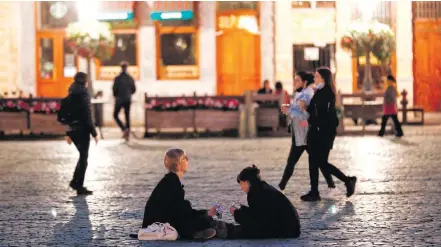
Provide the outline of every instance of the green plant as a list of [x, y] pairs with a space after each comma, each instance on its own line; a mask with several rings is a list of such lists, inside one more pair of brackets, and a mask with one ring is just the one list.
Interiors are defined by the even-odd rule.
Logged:
[[388, 25], [374, 21], [375, 22], [356, 22], [350, 25], [346, 34], [341, 39], [340, 44], [343, 49], [352, 53], [354, 57], [366, 56], [365, 75], [363, 80], [366, 91], [370, 91], [372, 86], [372, 79], [370, 59], [371, 54], [375, 57], [384, 65], [390, 62], [392, 55], [395, 50], [395, 37], [393, 32]]

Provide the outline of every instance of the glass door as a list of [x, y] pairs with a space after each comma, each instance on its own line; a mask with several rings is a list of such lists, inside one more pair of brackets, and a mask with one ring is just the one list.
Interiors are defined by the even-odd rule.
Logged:
[[54, 98], [64, 97], [67, 95], [67, 91], [73, 79], [74, 74], [77, 72], [77, 63], [75, 55], [69, 50], [65, 41], [63, 32], [38, 32], [36, 37], [37, 59], [37, 96], [39, 97]]

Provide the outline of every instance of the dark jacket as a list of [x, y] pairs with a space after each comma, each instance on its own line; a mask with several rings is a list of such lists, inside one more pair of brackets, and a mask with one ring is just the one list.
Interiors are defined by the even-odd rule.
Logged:
[[131, 101], [131, 96], [136, 92], [136, 88], [134, 80], [130, 75], [125, 72], [121, 72], [114, 80], [113, 89], [113, 94], [117, 101], [120, 102], [126, 102]]
[[206, 216], [207, 212], [206, 210], [197, 210], [193, 209], [190, 202], [184, 199], [185, 197], [185, 192], [179, 178], [176, 174], [170, 172], [163, 177], [154, 189], [146, 203], [142, 228], [145, 228], [155, 222], [168, 223], [177, 230], [181, 238], [190, 238], [196, 232], [209, 227], [209, 219], [210, 217]]
[[262, 88], [258, 90], [258, 94], [272, 94], [273, 92], [273, 91], [271, 88], [268, 93], [265, 89], [266, 88]]
[[309, 125], [309, 129], [307, 139], [307, 145], [313, 147], [317, 145], [331, 149], [337, 132], [338, 121], [335, 106], [335, 94], [329, 86], [325, 86], [321, 89], [316, 91], [307, 109], [310, 116], [308, 120]]
[[272, 186], [263, 181], [261, 181], [256, 184], [252, 185], [247, 196], [248, 206], [242, 206], [234, 212], [234, 218], [236, 222], [240, 224], [243, 228], [240, 238], [297, 238], [300, 234], [300, 225], [299, 216], [295, 208], [286, 196]]
[[75, 82], [71, 84], [68, 90], [69, 96], [74, 98], [78, 108], [78, 120], [75, 124], [69, 125], [69, 131], [80, 131], [90, 133], [93, 137], [97, 137], [97, 133], [93, 122], [92, 115], [91, 102], [91, 98], [87, 88], [85, 86]]

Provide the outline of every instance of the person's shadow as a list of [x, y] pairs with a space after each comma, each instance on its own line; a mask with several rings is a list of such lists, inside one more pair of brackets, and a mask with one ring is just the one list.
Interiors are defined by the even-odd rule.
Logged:
[[76, 196], [71, 198], [76, 211], [70, 221], [64, 224], [60, 223], [54, 226], [54, 231], [52, 240], [52, 244], [57, 245], [76, 246], [74, 245], [85, 246], [91, 245], [93, 240], [92, 225], [89, 216], [89, 211], [87, 202], [85, 196]]

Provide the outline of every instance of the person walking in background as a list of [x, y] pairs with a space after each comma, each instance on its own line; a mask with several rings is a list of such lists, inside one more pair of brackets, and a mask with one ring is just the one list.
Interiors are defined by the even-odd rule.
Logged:
[[344, 182], [347, 189], [347, 197], [353, 196], [355, 190], [356, 178], [347, 176], [334, 166], [328, 163], [329, 154], [334, 142], [337, 132], [338, 120], [335, 107], [335, 94], [333, 89], [332, 72], [327, 68], [319, 68], [315, 74], [315, 85], [317, 89], [307, 109], [309, 116], [309, 120], [304, 120], [299, 124], [303, 127], [309, 127], [307, 138], [307, 144], [309, 152], [309, 166], [311, 189], [309, 193], [301, 196], [301, 200], [306, 201], [316, 201], [321, 200], [318, 188], [318, 183], [319, 175], [318, 171], [320, 167]]
[[273, 89], [272, 91], [270, 83], [268, 79], [264, 80], [263, 84], [263, 88], [262, 88], [258, 90], [258, 94], [271, 94], [273, 93]]
[[395, 78], [391, 75], [387, 75], [387, 82], [386, 90], [384, 95], [384, 99], [383, 108], [384, 114], [382, 118], [381, 128], [377, 136], [384, 136], [386, 125], [390, 116], [394, 123], [395, 128], [397, 137], [403, 137], [403, 132], [400, 123], [397, 116], [397, 106], [396, 101], [399, 94], [397, 87]]
[[[131, 99], [132, 95], [136, 92], [136, 88], [134, 79], [127, 73], [128, 63], [122, 61], [121, 66], [122, 72], [114, 79], [113, 90], [113, 94], [115, 98], [115, 104], [113, 116], [116, 122], [120, 128], [123, 132], [123, 138], [128, 141], [130, 134], [130, 115]], [[125, 119], [126, 122], [124, 126], [118, 115], [122, 108], [124, 109]]]
[[70, 183], [70, 187], [75, 190], [76, 190], [78, 195], [89, 195], [93, 193], [83, 186], [86, 171], [88, 164], [88, 158], [90, 142], [90, 135], [92, 135], [97, 145], [98, 141], [97, 134], [92, 118], [91, 99], [87, 87], [87, 74], [79, 71], [74, 77], [74, 83], [70, 86], [68, 95], [69, 101], [70, 114], [74, 116], [72, 120], [68, 125], [66, 140], [69, 145], [73, 142], [79, 153], [79, 159], [76, 166], [73, 177]]
[[[308, 106], [314, 94], [314, 75], [301, 71], [297, 73], [294, 79], [294, 87], [296, 92], [294, 96], [293, 105], [282, 107], [282, 112], [290, 116], [291, 118], [291, 126], [290, 124], [292, 138], [291, 147], [285, 169], [281, 180], [278, 187], [283, 191], [292, 175], [296, 164], [304, 152], [304, 150], [308, 152], [306, 139], [308, 131], [308, 129], [299, 125], [302, 120], [308, 119], [309, 115], [304, 109]], [[331, 174], [321, 168], [320, 169], [327, 182], [329, 188], [335, 188], [335, 186]], [[302, 110], [299, 104], [303, 100], [304, 107]]]

